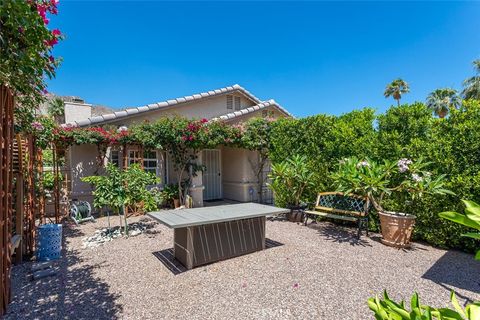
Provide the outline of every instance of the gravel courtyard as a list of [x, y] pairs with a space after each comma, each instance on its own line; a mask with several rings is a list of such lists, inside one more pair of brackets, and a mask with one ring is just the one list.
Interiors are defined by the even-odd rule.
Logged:
[[[58, 275], [32, 282], [29, 273], [31, 262], [14, 267], [12, 276], [13, 296], [5, 319], [373, 319], [366, 303], [367, 298], [386, 289], [395, 298], [409, 298], [414, 291], [418, 291], [423, 302], [438, 306], [449, 305], [449, 290], [454, 289], [461, 301], [480, 300], [480, 262], [474, 261], [473, 256], [459, 252], [436, 249], [422, 244], [415, 244], [411, 250], [398, 250], [382, 245], [375, 234], [356, 242], [354, 229], [344, 228], [328, 223], [314, 224], [308, 227], [285, 221], [267, 221], [267, 238], [282, 244], [262, 251], [186, 271], [175, 275], [158, 258], [159, 252], [172, 247], [173, 231], [145, 217], [131, 218], [129, 222], [140, 221], [149, 227], [145, 233], [127, 239], [119, 238], [96, 248], [84, 248], [81, 240], [107, 225], [104, 218], [80, 226], [64, 225], [66, 255], [54, 265]], [[118, 223], [118, 218], [111, 220]]]

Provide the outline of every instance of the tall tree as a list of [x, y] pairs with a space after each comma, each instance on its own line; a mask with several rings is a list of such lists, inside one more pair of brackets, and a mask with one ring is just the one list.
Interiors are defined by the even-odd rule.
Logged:
[[435, 90], [429, 94], [426, 101], [427, 107], [433, 111], [433, 113], [443, 119], [452, 109], [458, 109], [461, 104], [461, 99], [456, 90], [451, 88], [441, 88]]
[[398, 107], [400, 104], [400, 100], [403, 94], [410, 92], [410, 89], [408, 83], [402, 79], [398, 78], [393, 81], [388, 85], [387, 86], [384, 93], [385, 98], [393, 97], [397, 102]]
[[63, 99], [59, 97], [53, 97], [48, 103], [47, 111], [48, 115], [54, 118], [57, 123], [62, 123], [66, 120], [64, 119], [65, 111], [65, 104]]
[[473, 61], [474, 68], [476, 74], [472, 77], [466, 79], [463, 83], [464, 88], [462, 93], [464, 98], [467, 99], [473, 99], [480, 100], [480, 59], [476, 59], [478, 60]]

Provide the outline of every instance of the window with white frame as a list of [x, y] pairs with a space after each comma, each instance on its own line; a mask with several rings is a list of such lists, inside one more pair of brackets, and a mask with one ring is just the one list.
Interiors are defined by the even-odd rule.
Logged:
[[155, 151], [145, 151], [144, 154], [143, 161], [144, 167], [144, 171], [152, 173], [156, 175], [157, 176], [159, 175], [158, 168], [158, 161], [157, 152]]
[[136, 163], [140, 163], [140, 152], [137, 150], [129, 150], [128, 155], [128, 165], [130, 165]]
[[109, 161], [111, 163], [117, 167], [120, 167], [120, 158], [119, 151], [117, 150], [110, 150]]

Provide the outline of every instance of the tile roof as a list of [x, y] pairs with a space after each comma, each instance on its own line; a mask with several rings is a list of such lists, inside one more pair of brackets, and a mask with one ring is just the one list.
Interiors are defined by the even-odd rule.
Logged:
[[175, 106], [182, 103], [193, 101], [225, 94], [229, 93], [238, 92], [246, 96], [246, 97], [258, 104], [255, 106], [240, 110], [240, 111], [247, 110], [257, 107], [257, 109], [266, 107], [263, 104], [274, 104], [282, 111], [288, 115], [290, 115], [286, 110], [281, 107], [272, 100], [265, 102], [262, 101], [238, 84], [197, 94], [164, 101], [134, 108], [130, 108], [112, 113], [96, 116], [66, 124], [63, 126], [74, 126], [83, 127], [93, 125], [98, 125], [124, 118], [137, 114]]
[[264, 109], [268, 107], [272, 106], [279, 110], [281, 112], [290, 117], [294, 116], [291, 114], [274, 100], [272, 98], [271, 100], [265, 101], [253, 106], [249, 107], [233, 112], [229, 113], [213, 119], [214, 120], [220, 120], [227, 121], [256, 111]]

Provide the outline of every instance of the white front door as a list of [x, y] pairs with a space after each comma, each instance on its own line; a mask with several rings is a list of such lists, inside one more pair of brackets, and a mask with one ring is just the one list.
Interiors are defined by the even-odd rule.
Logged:
[[222, 186], [221, 167], [220, 150], [216, 149], [208, 149], [202, 151], [202, 162], [205, 167], [205, 171], [203, 173], [203, 183], [204, 187], [203, 194], [203, 200], [214, 200], [222, 198]]

